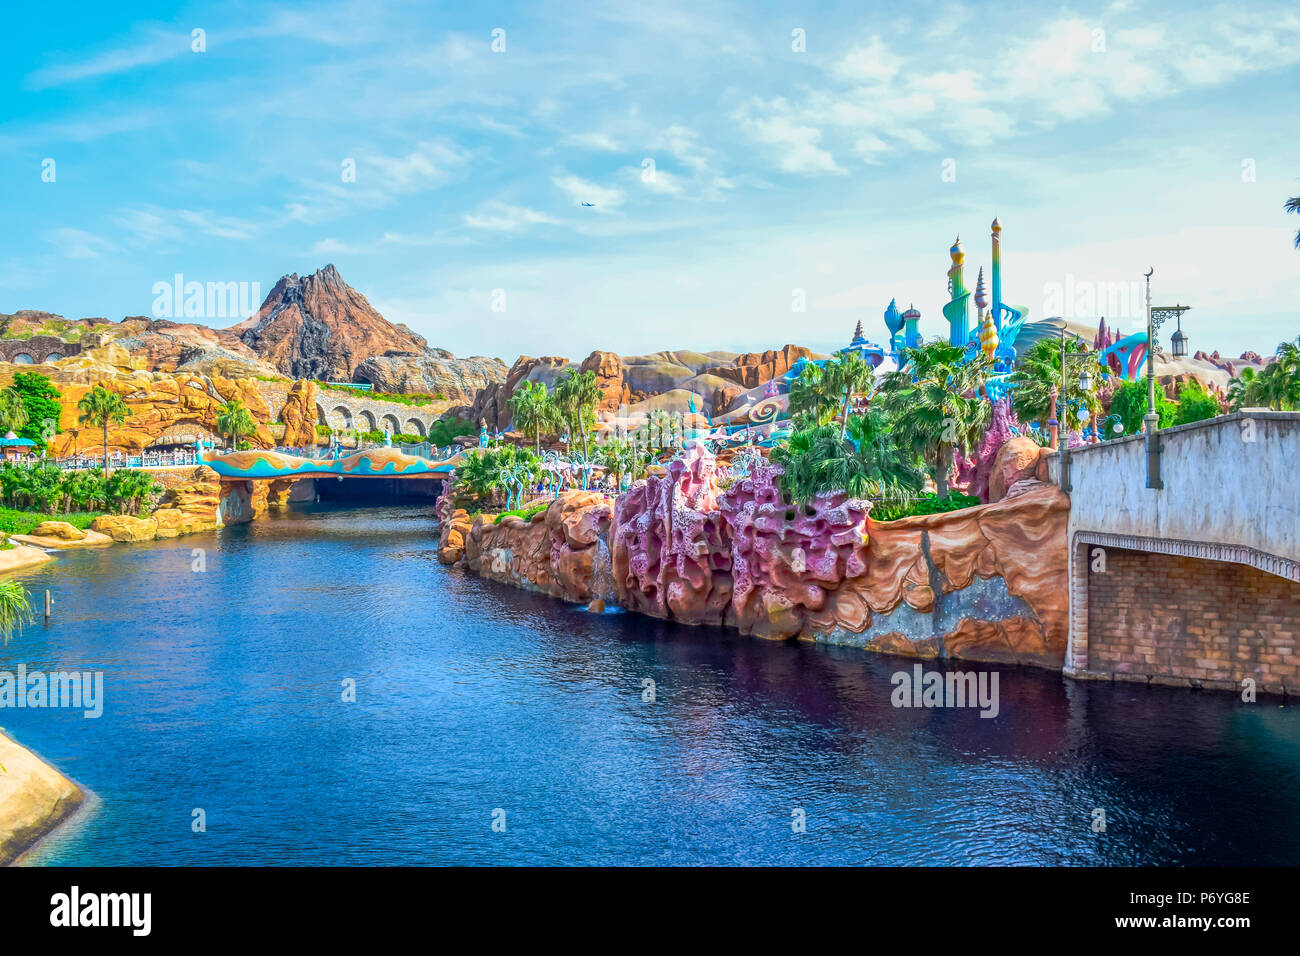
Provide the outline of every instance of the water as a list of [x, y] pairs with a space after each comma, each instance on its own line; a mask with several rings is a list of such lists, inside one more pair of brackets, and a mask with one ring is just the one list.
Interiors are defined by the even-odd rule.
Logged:
[[[1070, 682], [1053, 673], [1011, 668], [1000, 671], [1001, 715], [989, 721], [973, 710], [895, 710], [889, 676], [914, 662], [844, 648], [768, 642], [714, 629], [690, 629], [623, 614], [597, 615], [438, 565], [430, 509], [315, 507], [217, 534], [61, 555], [55, 564], [19, 575], [32, 590], [55, 589], [55, 615], [0, 649], [0, 667], [103, 669], [107, 707], [98, 721], [67, 711], [0, 710], [5, 727], [102, 798], [96, 811], [37, 853], [35, 862], [62, 864], [1243, 864], [1300, 863], [1300, 710], [1266, 697], [1250, 706], [1229, 695]], [[1106, 811], [1107, 833], [1090, 831], [1094, 807]], [[206, 812], [207, 833], [191, 832], [194, 808]], [[356, 703], [340, 700], [346, 678], [356, 680]], [[205, 549], [206, 573], [191, 571], [195, 548]], [[792, 832], [794, 809], [806, 813], [807, 833]], [[642, 702], [644, 679], [655, 681], [656, 703]], [[491, 830], [496, 809], [505, 810], [506, 832]]]

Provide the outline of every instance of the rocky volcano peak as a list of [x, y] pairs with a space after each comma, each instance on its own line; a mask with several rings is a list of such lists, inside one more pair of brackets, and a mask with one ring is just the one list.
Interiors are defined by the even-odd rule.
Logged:
[[404, 327], [389, 322], [372, 307], [366, 298], [345, 282], [332, 263], [303, 278], [295, 273], [281, 277], [253, 316], [229, 329], [262, 359], [290, 377], [351, 382], [355, 368], [370, 357], [390, 353], [422, 353], [428, 345], [423, 338]]

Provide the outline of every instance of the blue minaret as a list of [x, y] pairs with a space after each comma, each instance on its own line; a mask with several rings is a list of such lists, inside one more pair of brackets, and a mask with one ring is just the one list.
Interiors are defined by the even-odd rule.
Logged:
[[895, 298], [890, 303], [884, 314], [884, 321], [890, 333], [889, 342], [890, 356], [896, 360], [901, 346], [900, 334], [904, 325], [904, 320], [897, 307]]

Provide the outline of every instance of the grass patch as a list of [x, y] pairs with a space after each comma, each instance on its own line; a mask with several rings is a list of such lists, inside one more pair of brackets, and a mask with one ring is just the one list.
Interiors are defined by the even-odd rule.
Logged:
[[49, 514], [5, 508], [0, 508], [0, 532], [7, 534], [29, 534], [39, 524], [45, 521], [64, 521], [83, 531], [88, 529], [94, 520], [107, 512], [79, 512], [63, 514]]
[[979, 497], [953, 492], [945, 499], [941, 499], [932, 493], [902, 504], [881, 505], [872, 509], [870, 516], [873, 521], [881, 522], [895, 520], [906, 517], [946, 513], [955, 511], [981, 504]]

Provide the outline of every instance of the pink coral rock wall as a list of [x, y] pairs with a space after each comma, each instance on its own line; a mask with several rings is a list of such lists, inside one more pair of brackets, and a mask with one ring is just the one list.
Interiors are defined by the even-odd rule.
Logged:
[[715, 459], [700, 446], [691, 443], [683, 456], [669, 463], [664, 474], [633, 483], [632, 488], [617, 499], [611, 534], [611, 556], [614, 591], [621, 606], [650, 615], [695, 624], [726, 624], [732, 595], [732, 551], [724, 514], [719, 509]]
[[531, 520], [480, 516], [472, 522], [445, 497], [440, 502], [440, 558], [446, 563], [462, 562], [479, 575], [578, 602], [615, 600], [627, 609], [688, 624], [727, 625], [757, 636], [832, 642], [918, 657], [945, 657], [1062, 667], [1067, 641], [1067, 497], [1038, 477], [1046, 470], [1040, 449], [1027, 439], [1012, 439], [1003, 445], [987, 470], [990, 491], [1002, 500], [956, 512], [877, 523], [869, 518], [869, 504], [840, 494], [821, 496], [804, 506], [786, 505], [779, 491], [780, 466], [760, 461], [722, 491], [714, 457], [693, 441], [661, 474], [637, 482], [613, 504], [595, 492], [567, 492]]
[[664, 476], [639, 482], [617, 501], [612, 531], [613, 568], [618, 599], [627, 608], [689, 624], [726, 624], [757, 636], [830, 641], [914, 656], [1021, 662], [1060, 668], [1066, 644], [1066, 523], [1069, 499], [1047, 483], [1042, 449], [1028, 439], [1010, 439], [983, 469], [995, 503], [951, 513], [876, 523], [869, 520], [869, 504], [840, 495], [821, 496], [804, 506], [787, 506], [778, 489], [780, 466], [761, 462], [722, 493], [717, 489], [714, 460], [701, 448], [690, 445]]

